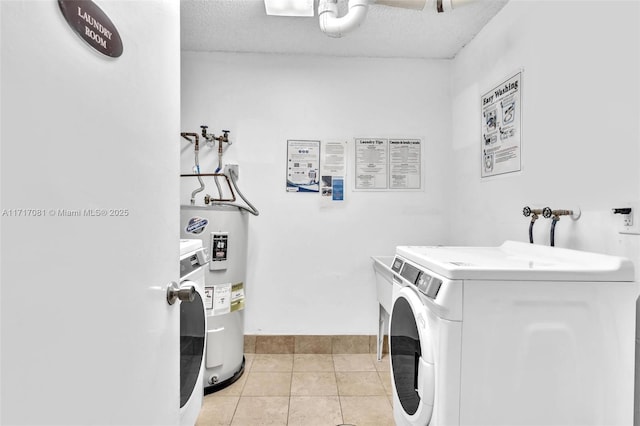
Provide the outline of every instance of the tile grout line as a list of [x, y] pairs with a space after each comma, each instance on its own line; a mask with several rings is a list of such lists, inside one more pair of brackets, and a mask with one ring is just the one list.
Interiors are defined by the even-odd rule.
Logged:
[[246, 368], [247, 362], [246, 356], [245, 359], [245, 370], [242, 375], [246, 374], [247, 376], [242, 384], [241, 389], [240, 387], [239, 393], [238, 400], [234, 409], [233, 415], [232, 415], [230, 424], [228, 425], [232, 425], [234, 421], [236, 413], [237, 413], [241, 398], [243, 397], [243, 392], [247, 382], [249, 378], [249, 375], [255, 361], [255, 353], [252, 357], [251, 364], [249, 368]]
[[288, 405], [287, 410], [287, 414], [286, 425], [288, 426], [289, 424], [289, 420], [291, 412], [291, 403], [292, 395], [293, 375], [293, 365], [295, 361], [295, 355], [292, 355], [291, 374], [290, 378], [289, 391]]
[[332, 360], [334, 377], [336, 381], [336, 388], [338, 400], [340, 408], [340, 415], [342, 420], [341, 423], [343, 424], [345, 423], [343, 406], [342, 405], [342, 401], [340, 393], [340, 389], [338, 383], [336, 368], [334, 354], [332, 354]]

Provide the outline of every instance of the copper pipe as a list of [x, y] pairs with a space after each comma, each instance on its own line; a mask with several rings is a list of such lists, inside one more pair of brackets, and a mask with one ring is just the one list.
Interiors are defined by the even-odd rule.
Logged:
[[213, 202], [235, 202], [236, 200], [235, 194], [232, 187], [228, 177], [224, 174], [220, 173], [202, 173], [198, 174], [181, 174], [180, 177], [224, 177], [231, 194], [231, 198], [226, 199], [222, 198], [222, 194], [220, 194], [220, 198], [208, 197]]
[[[195, 150], [198, 151], [199, 149], [199, 135], [195, 133], [191, 133], [183, 132], [181, 134], [182, 137], [192, 143], [195, 143]], [[195, 141], [194, 141], [188, 138], [190, 137], [194, 137], [195, 139]]]

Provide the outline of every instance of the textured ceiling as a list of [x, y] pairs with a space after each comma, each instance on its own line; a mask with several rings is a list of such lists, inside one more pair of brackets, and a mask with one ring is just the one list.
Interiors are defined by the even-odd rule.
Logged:
[[[363, 24], [352, 32], [341, 38], [331, 38], [321, 32], [317, 17], [283, 17], [266, 15], [263, 0], [181, 0], [181, 48], [186, 51], [259, 52], [266, 53], [372, 57], [437, 58], [453, 58], [509, 0], [480, 0], [457, 8], [452, 11], [438, 14], [431, 3], [422, 11], [397, 8], [373, 4], [369, 8], [368, 14]], [[347, 0], [339, 0], [340, 11], [344, 14]]]

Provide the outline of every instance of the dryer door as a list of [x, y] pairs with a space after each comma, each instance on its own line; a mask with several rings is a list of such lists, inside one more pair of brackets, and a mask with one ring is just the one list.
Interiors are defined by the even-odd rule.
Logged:
[[411, 287], [403, 287], [394, 299], [390, 322], [390, 342], [391, 366], [394, 391], [394, 405], [400, 405], [405, 418], [412, 424], [428, 425], [433, 411], [435, 384], [433, 350], [431, 342], [431, 322], [424, 306], [420, 299]]
[[206, 324], [204, 303], [199, 292], [196, 291], [193, 302], [181, 302], [180, 307], [180, 407], [182, 408], [187, 402], [194, 391], [203, 392], [200, 373], [203, 364], [203, 360], [205, 344], [205, 334]]

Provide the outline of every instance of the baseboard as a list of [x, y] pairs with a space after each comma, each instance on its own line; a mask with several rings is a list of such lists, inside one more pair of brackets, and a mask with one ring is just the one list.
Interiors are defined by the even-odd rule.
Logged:
[[[376, 341], [378, 336], [372, 335], [244, 335], [244, 347], [245, 353], [293, 354], [344, 354], [377, 353], [377, 348]], [[388, 347], [387, 336], [384, 336], [383, 353], [388, 353]]]

